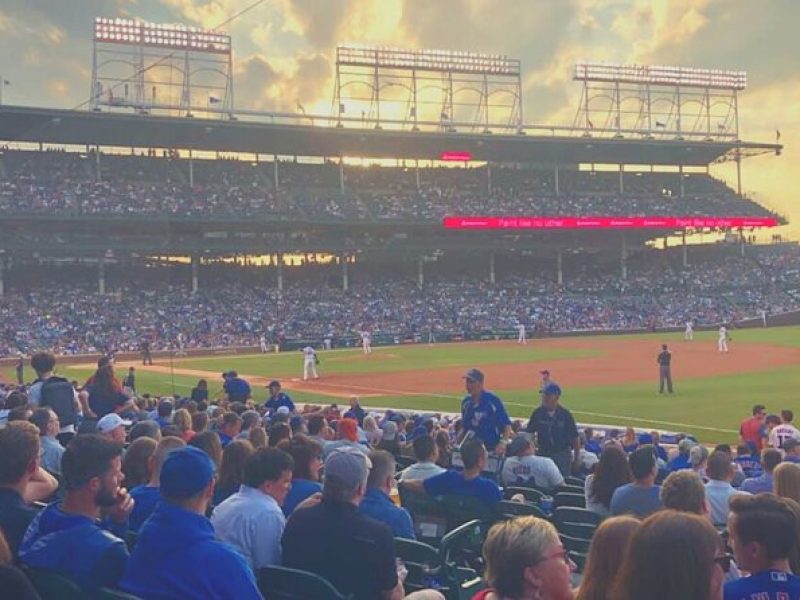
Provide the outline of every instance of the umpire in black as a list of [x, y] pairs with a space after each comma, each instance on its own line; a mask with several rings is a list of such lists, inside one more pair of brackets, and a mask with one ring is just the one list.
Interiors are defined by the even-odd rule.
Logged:
[[668, 391], [671, 395], [673, 392], [673, 388], [671, 374], [671, 355], [666, 344], [662, 344], [662, 350], [657, 357], [657, 362], [659, 366], [659, 393], [663, 395], [664, 391], [665, 383]]

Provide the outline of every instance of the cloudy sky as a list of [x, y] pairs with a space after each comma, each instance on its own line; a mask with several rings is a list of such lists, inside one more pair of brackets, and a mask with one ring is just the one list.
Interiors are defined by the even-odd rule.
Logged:
[[[522, 59], [526, 122], [571, 124], [580, 95], [579, 86], [571, 81], [571, 66], [578, 60], [650, 63], [747, 70], [750, 84], [739, 100], [742, 138], [773, 143], [777, 128], [786, 147], [782, 157], [766, 156], [744, 161], [743, 188], [759, 200], [793, 219], [793, 235], [800, 233], [800, 207], [796, 191], [800, 186], [799, 152], [795, 149], [800, 140], [800, 44], [797, 33], [800, 14], [799, 0], [267, 0], [223, 28], [233, 36], [236, 108], [294, 111], [298, 100], [311, 112], [331, 110], [335, 45], [341, 41], [420, 48], [442, 48], [505, 54]], [[91, 33], [94, 16], [137, 17], [151, 22], [184, 23], [213, 28], [252, 4], [255, 0], [1, 0], [0, 5], [0, 77], [11, 82], [4, 90], [4, 104], [75, 107], [88, 98], [91, 72]], [[733, 183], [733, 172], [716, 168], [715, 173]]]

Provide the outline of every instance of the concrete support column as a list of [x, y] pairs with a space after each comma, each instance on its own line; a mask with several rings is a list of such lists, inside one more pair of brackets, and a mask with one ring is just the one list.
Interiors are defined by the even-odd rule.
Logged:
[[340, 193], [344, 194], [345, 190], [345, 182], [344, 167], [342, 158], [340, 156], [339, 163], [339, 177], [340, 189]]
[[686, 231], [684, 230], [682, 234], [682, 263], [684, 268], [688, 267], [688, 249], [686, 241]]
[[621, 163], [619, 166], [619, 191], [620, 193], [624, 193], [624, 167]]
[[623, 234], [621, 245], [621, 278], [623, 281], [627, 279], [627, 245], [625, 236]]
[[493, 286], [496, 282], [496, 272], [495, 268], [496, 260], [495, 253], [491, 252], [489, 256], [489, 281]]
[[739, 232], [740, 242], [740, 254], [743, 258], [745, 255], [745, 237], [742, 229], [740, 228]]
[[283, 282], [283, 253], [277, 253], [277, 286], [279, 291], [282, 291], [284, 289]]
[[106, 291], [105, 268], [105, 259], [101, 258], [99, 262], [98, 269], [98, 291], [100, 295], [105, 295]]
[[557, 255], [557, 282], [559, 286], [563, 286], [563, 254], [561, 250], [558, 250]]
[[344, 255], [339, 258], [342, 264], [342, 288], [346, 293], [349, 289], [349, 278], [347, 257], [348, 256]]
[[194, 188], [194, 181], [193, 158], [193, 152], [191, 147], [188, 152], [189, 176], [189, 183], [190, 187]]
[[199, 257], [194, 254], [191, 257], [191, 290], [192, 294], [196, 294], [199, 289], [199, 279], [198, 275], [199, 271]]
[[490, 163], [487, 162], [487, 191], [490, 196], [492, 193], [492, 173]]
[[420, 257], [417, 263], [417, 284], [419, 289], [422, 289], [424, 285], [424, 258]]
[[278, 162], [277, 155], [273, 155], [273, 184], [276, 191], [279, 187], [279, 177]]
[[684, 178], [683, 165], [679, 165], [679, 193], [682, 199], [685, 195], [685, 189]]
[[555, 185], [555, 192], [556, 196], [560, 196], [559, 177], [559, 169], [557, 163], [554, 167]]
[[420, 160], [416, 159], [415, 164], [415, 176], [416, 188], [418, 192], [420, 191], [421, 187], [420, 180], [419, 161]]

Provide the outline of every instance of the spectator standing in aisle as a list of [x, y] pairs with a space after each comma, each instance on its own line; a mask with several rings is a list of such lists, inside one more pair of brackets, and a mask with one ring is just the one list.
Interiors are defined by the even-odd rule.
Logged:
[[578, 430], [571, 412], [560, 404], [561, 388], [556, 384], [551, 382], [542, 390], [543, 398], [543, 403], [533, 411], [526, 428], [527, 433], [535, 434], [539, 455], [551, 458], [555, 463], [564, 477], [571, 475], [573, 470], [578, 471], [580, 464], [580, 443]]
[[470, 432], [484, 443], [488, 450], [494, 450], [501, 439], [507, 439], [512, 436], [511, 421], [500, 398], [484, 389], [484, 374], [477, 369], [470, 369], [463, 377], [468, 395], [464, 399], [461, 404], [462, 430], [460, 441]]

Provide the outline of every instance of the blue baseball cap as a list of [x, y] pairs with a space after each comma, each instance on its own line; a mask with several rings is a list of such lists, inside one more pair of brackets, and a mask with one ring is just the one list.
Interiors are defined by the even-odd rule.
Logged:
[[474, 368], [469, 370], [464, 374], [463, 378], [465, 379], [482, 383], [484, 382], [484, 374], [479, 370]]
[[216, 470], [213, 461], [204, 451], [192, 446], [187, 446], [170, 451], [161, 469], [160, 482], [160, 489], [162, 497], [181, 499], [190, 498], [198, 494], [206, 488], [213, 478]]
[[561, 390], [560, 386], [555, 383], [550, 383], [544, 387], [541, 394], [548, 395], [552, 395], [561, 396]]

